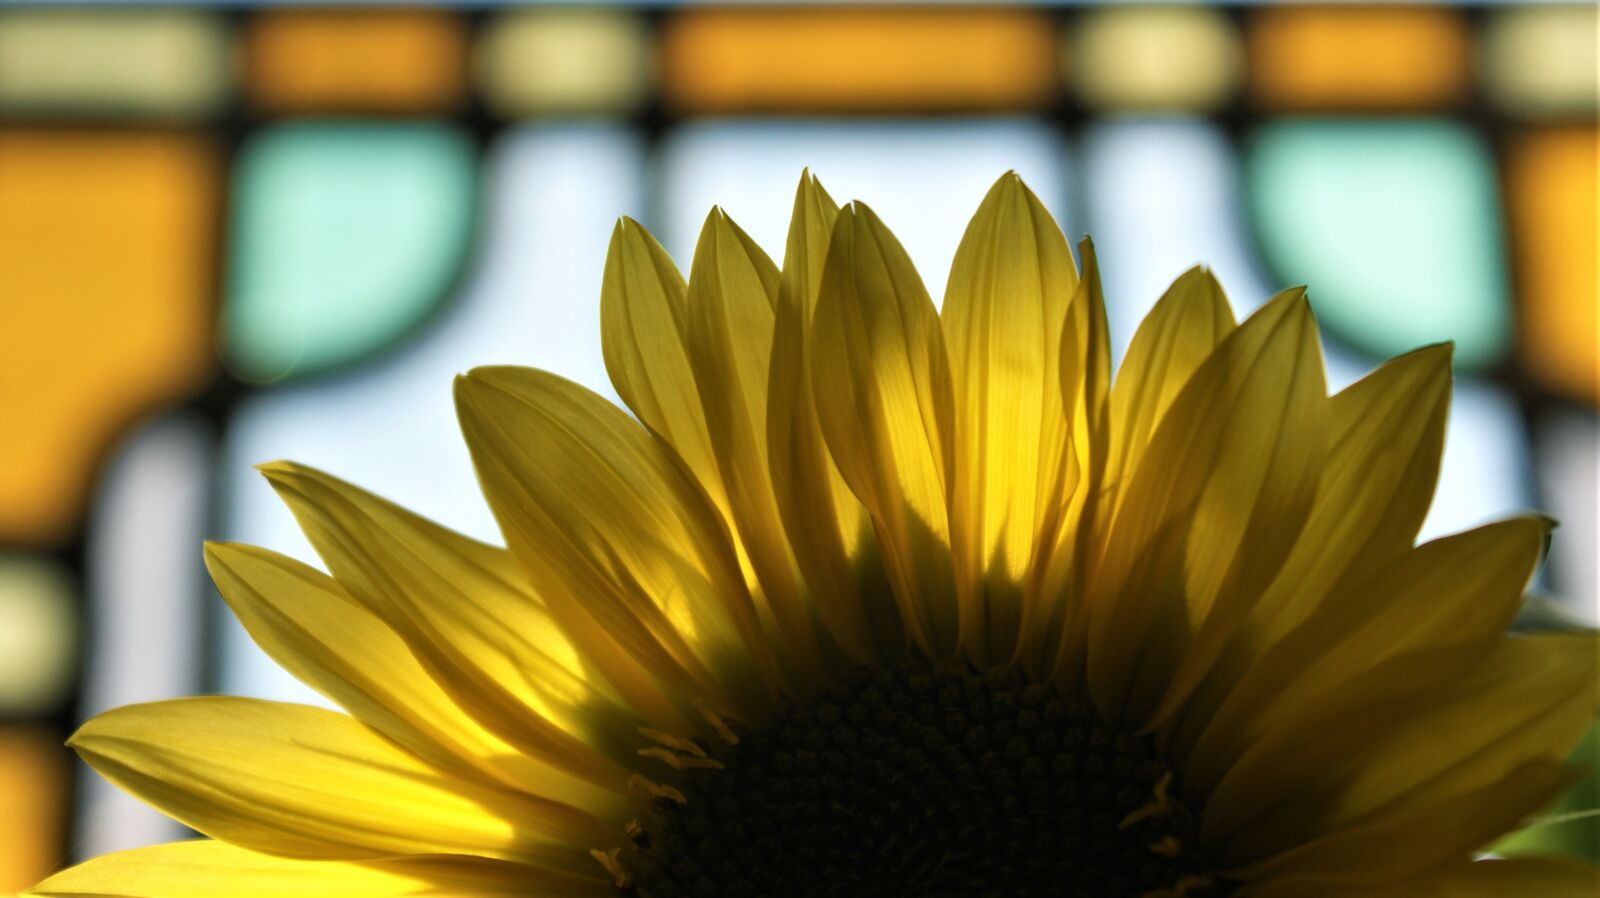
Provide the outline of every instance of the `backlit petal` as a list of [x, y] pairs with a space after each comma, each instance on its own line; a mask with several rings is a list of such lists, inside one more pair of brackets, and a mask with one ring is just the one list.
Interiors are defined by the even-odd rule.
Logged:
[[857, 561], [874, 550], [871, 520], [829, 457], [812, 398], [810, 331], [837, 206], [815, 177], [806, 172], [797, 190], [782, 272], [774, 331], [768, 404], [768, 460], [777, 506], [815, 607], [834, 639], [857, 660], [871, 663], [900, 642], [898, 611], [877, 586], [876, 559]]
[[598, 814], [617, 810], [616, 797], [510, 746], [464, 712], [428, 674], [399, 635], [327, 576], [297, 561], [257, 547], [211, 543], [206, 546], [205, 561], [222, 596], [258, 645], [292, 673], [367, 724], [433, 765], [465, 775], [486, 776], [505, 785], [575, 804]]
[[344, 860], [416, 854], [458, 854], [533, 863], [557, 863], [579, 869], [577, 846], [606, 836], [597, 820], [560, 804], [451, 777], [423, 763], [349, 717], [322, 709], [231, 697], [207, 697], [129, 706], [98, 716], [82, 726], [69, 743], [99, 774], [201, 832], [249, 849], [291, 857]]
[[780, 520], [770, 474], [767, 446], [769, 370], [780, 275], [777, 268], [760, 248], [719, 209], [713, 209], [706, 221], [697, 244], [688, 291], [687, 335], [691, 361], [732, 522], [757, 577], [756, 601], [766, 629], [775, 633], [779, 656], [791, 666], [793, 681], [816, 682], [824, 671], [798, 568]]
[[1216, 712], [1187, 763], [1189, 785], [1196, 788], [1210, 787], [1233, 760], [1263, 735], [1286, 725], [1320, 694], [1338, 688], [1376, 664], [1402, 654], [1437, 647], [1485, 643], [1504, 633], [1515, 615], [1550, 531], [1548, 519], [1530, 517], [1497, 523], [1429, 543], [1394, 560], [1338, 592], [1299, 627], [1268, 648], [1251, 666]]
[[1302, 294], [1289, 293], [1266, 305], [1220, 345], [1184, 388], [1161, 423], [1117, 509], [1090, 599], [1089, 692], [1104, 716], [1131, 726], [1143, 725], [1165, 690], [1191, 687], [1262, 592], [1289, 551], [1310, 508], [1325, 446], [1324, 385], [1315, 327]]
[[335, 898], [487, 898], [491, 896], [526, 898], [604, 898], [615, 893], [613, 885], [605, 878], [560, 874], [520, 864], [427, 859], [355, 863], [290, 859], [254, 852], [220, 842], [203, 840], [151, 846], [103, 856], [63, 871], [23, 894], [40, 898]]
[[722, 714], [739, 710], [754, 715], [778, 688], [770, 657], [724, 523], [678, 461], [624, 412], [584, 388], [546, 372], [515, 368], [480, 368], [457, 380], [457, 410], [485, 492], [511, 548], [534, 587], [574, 644], [656, 727], [679, 732], [688, 730], [686, 711], [695, 701], [707, 701]]
[[1062, 329], [1079, 280], [1067, 240], [1043, 205], [1014, 172], [1006, 174], [991, 188], [972, 220], [955, 255], [941, 315], [954, 387], [958, 451], [950, 515], [966, 522], [963, 539], [951, 548], [960, 558], [957, 568], [974, 580], [963, 587], [981, 606], [969, 613], [971, 641], [989, 658], [1009, 661], [1015, 652], [1022, 620], [1021, 596], [1025, 575], [1035, 564], [1041, 530], [1067, 498], [1055, 490], [1064, 487], [1070, 435], [1066, 403], [1060, 390]]
[[953, 402], [950, 374], [937, 312], [904, 250], [880, 220], [863, 204], [853, 203], [840, 211], [834, 226], [813, 323], [811, 341], [814, 399], [828, 448], [842, 476], [872, 516], [885, 567], [911, 637], [933, 657], [950, 658], [956, 653], [963, 626], [954, 591], [946, 500], [950, 473], [954, 467]]
[[1301, 714], [1248, 749], [1211, 794], [1202, 819], [1207, 844], [1226, 845], [1227, 862], [1238, 863], [1261, 858], [1385, 809], [1445, 800], [1496, 781], [1529, 760], [1564, 758], [1600, 708], [1596, 637], [1584, 634], [1504, 638], [1488, 652], [1472, 647], [1433, 649], [1394, 658], [1305, 703]]
[[725, 514], [727, 507], [689, 354], [687, 285], [668, 254], [645, 228], [626, 216], [614, 228], [607, 257], [601, 295], [601, 329], [606, 369], [618, 394], [643, 423], [671, 445]]
[[619, 789], [626, 778], [619, 768], [606, 764], [593, 745], [615, 758], [628, 752], [617, 743], [630, 737], [636, 722], [558, 629], [545, 605], [533, 595], [515, 562], [502, 550], [468, 539], [315, 469], [286, 462], [261, 467], [341, 586], [401, 634], [430, 675], [464, 709], [487, 728], [524, 751], [579, 776]]

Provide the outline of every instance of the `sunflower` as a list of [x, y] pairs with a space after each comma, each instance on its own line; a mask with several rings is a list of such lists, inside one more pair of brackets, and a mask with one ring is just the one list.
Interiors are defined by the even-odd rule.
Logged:
[[1285, 291], [1238, 325], [1216, 280], [1201, 267], [1182, 274], [1142, 324], [1113, 383], [1094, 247], [1081, 244], [1082, 273], [1051, 215], [1014, 174], [999, 179], [963, 237], [939, 312], [895, 237], [865, 204], [838, 207], [809, 173], [800, 183], [781, 269], [719, 209], [704, 224], [687, 284], [652, 236], [627, 219], [614, 230], [603, 283], [604, 360], [629, 413], [549, 372], [505, 367], [475, 369], [454, 384], [462, 429], [507, 548], [471, 541], [320, 471], [282, 462], [263, 466], [332, 574], [249, 545], [209, 544], [205, 560], [224, 598], [267, 653], [348, 713], [240, 698], [206, 697], [122, 708], [89, 721], [70, 743], [99, 773], [209, 838], [104, 856], [45, 880], [30, 895], [189, 898], [296, 896], [1088, 896], [1092, 898], [1595, 895], [1596, 871], [1560, 860], [1477, 860], [1483, 847], [1527, 820], [1573, 779], [1563, 759], [1596, 711], [1596, 643], [1590, 635], [1507, 635], [1551, 525], [1530, 515], [1414, 546], [1436, 480], [1451, 377], [1448, 346], [1418, 349], [1329, 398], [1305, 291]]

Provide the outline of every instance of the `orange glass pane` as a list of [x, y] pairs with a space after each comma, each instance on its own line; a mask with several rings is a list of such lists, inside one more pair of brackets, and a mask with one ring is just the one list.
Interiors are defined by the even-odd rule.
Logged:
[[66, 799], [66, 763], [70, 754], [54, 736], [33, 728], [0, 728], [0, 893], [11, 893], [32, 886], [59, 866], [63, 855], [63, 828]]
[[1440, 8], [1402, 7], [1284, 7], [1262, 9], [1253, 14], [1248, 41], [1252, 94], [1261, 105], [1293, 110], [1371, 108], [1414, 108], [1451, 104], [1463, 98], [1469, 82], [1469, 36], [1458, 11]]
[[454, 107], [462, 97], [465, 83], [466, 35], [459, 19], [443, 12], [395, 9], [362, 11], [291, 10], [262, 13], [252, 22], [247, 39], [247, 82], [249, 95], [258, 105], [274, 111], [336, 111], [340, 110], [433, 111]]
[[682, 12], [668, 21], [662, 39], [663, 89], [667, 102], [681, 111], [715, 113], [746, 111], [856, 111], [1025, 108], [1046, 104], [1054, 95], [1058, 74], [1056, 35], [1050, 19], [1041, 13], [1021, 10], [953, 9], [809, 9], [707, 9]]
[[0, 421], [5, 422], [0, 447], [0, 541], [43, 545], [67, 538], [79, 514], [94, 465], [117, 431], [143, 412], [190, 393], [204, 384], [212, 365], [213, 253], [217, 241], [218, 163], [208, 142], [176, 134], [116, 134], [88, 132], [12, 132], [0, 134], [0, 267], [4, 284], [0, 302]]
[[1529, 371], [1557, 390], [1592, 401], [1600, 401], [1600, 276], [1600, 178], [1600, 130], [1588, 126], [1532, 132], [1512, 145], [1507, 160], [1507, 187], [1520, 315], [1521, 354]]

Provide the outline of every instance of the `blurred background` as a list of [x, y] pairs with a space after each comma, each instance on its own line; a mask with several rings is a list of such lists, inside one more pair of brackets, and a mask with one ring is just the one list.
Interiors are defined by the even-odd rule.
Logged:
[[[182, 835], [181, 830], [91, 777], [60, 744], [80, 720], [115, 705], [212, 691], [316, 701], [251, 645], [213, 593], [199, 561], [202, 538], [242, 539], [312, 560], [313, 555], [252, 464], [285, 457], [323, 467], [480, 538], [496, 539], [452, 415], [451, 375], [481, 363], [521, 363], [553, 370], [613, 397], [601, 360], [597, 309], [603, 258], [613, 221], [625, 213], [649, 225], [686, 270], [702, 216], [717, 201], [778, 259], [798, 173], [809, 164], [837, 199], [866, 198], [903, 239], [936, 296], [970, 212], [999, 173], [1018, 169], [1073, 235], [1092, 232], [1100, 249], [1116, 352], [1170, 280], [1196, 261], [1214, 266], [1241, 316], [1288, 284], [1309, 283], [1336, 389], [1398, 351], [1455, 340], [1457, 383], [1442, 481], [1425, 537], [1537, 507], [1562, 521], [1537, 589], [1573, 618], [1596, 620], [1597, 240], [1596, 12], [1591, 5], [1506, 6], [634, 7], [359, 8], [9, 8], [0, 10], [0, 891], [22, 887], [61, 862]], [[1543, 845], [1594, 853], [1600, 831], [1582, 823], [1539, 830]]]

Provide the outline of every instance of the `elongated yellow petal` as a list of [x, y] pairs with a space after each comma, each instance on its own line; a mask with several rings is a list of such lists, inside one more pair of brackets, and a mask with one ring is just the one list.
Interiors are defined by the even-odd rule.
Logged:
[[1302, 540], [1273, 588], [1272, 600], [1260, 606], [1261, 618], [1271, 621], [1260, 638], [1271, 641], [1304, 616], [1339, 583], [1353, 565], [1366, 567], [1409, 549], [1427, 513], [1438, 473], [1449, 402], [1451, 346], [1438, 344], [1392, 360], [1330, 400], [1330, 455], [1312, 517], [1308, 520]]
[[557, 873], [519, 864], [436, 859], [355, 863], [290, 859], [254, 852], [221, 842], [201, 840], [144, 847], [102, 856], [54, 875], [23, 895], [41, 898], [336, 898], [486, 898], [490, 896], [549, 898], [614, 895], [614, 887], [607, 879]]
[[824, 674], [816, 634], [803, 594], [802, 581], [781, 522], [771, 480], [767, 446], [769, 373], [780, 273], [754, 241], [718, 208], [712, 210], [700, 235], [691, 272], [688, 302], [688, 340], [692, 363], [732, 521], [754, 569], [758, 586], [756, 600], [766, 627], [781, 635], [779, 655], [792, 669], [793, 682], [816, 682]]
[[836, 469], [828, 453], [812, 399], [809, 336], [837, 206], [815, 177], [805, 172], [797, 189], [782, 271], [774, 331], [768, 395], [768, 461], [775, 501], [794, 553], [804, 575], [811, 601], [830, 634], [853, 658], [871, 664], [901, 642], [899, 614], [875, 582], [862, 583], [861, 571], [873, 571], [875, 564], [857, 564], [857, 558], [872, 551], [871, 519]]
[[967, 622], [961, 621], [950, 560], [950, 525], [946, 508], [948, 479], [955, 463], [953, 400], [950, 374], [937, 313], [906, 252], [874, 213], [859, 202], [841, 209], [832, 232], [811, 334], [813, 391], [822, 432], [838, 470], [871, 515], [889, 577], [910, 636], [932, 657], [953, 658]]
[[1487, 642], [1504, 633], [1518, 609], [1551, 527], [1546, 518], [1527, 517], [1490, 525], [1427, 544], [1352, 582], [1319, 608], [1305, 623], [1279, 640], [1254, 661], [1205, 728], [1187, 764], [1189, 785], [1201, 789], [1213, 784], [1231, 762], [1263, 735], [1286, 725], [1319, 695], [1333, 690], [1384, 660], [1427, 648]]
[[253, 850], [291, 857], [344, 860], [419, 854], [455, 854], [581, 868], [576, 847], [607, 837], [605, 826], [568, 806], [455, 778], [426, 765], [351, 718], [322, 709], [239, 698], [209, 697], [123, 707], [90, 720], [68, 742], [99, 774], [201, 832]]
[[486, 727], [520, 749], [577, 775], [617, 789], [627, 780], [622, 770], [605, 762], [592, 745], [616, 758], [630, 753], [634, 718], [587, 666], [531, 590], [508, 553], [461, 536], [315, 469], [286, 462], [261, 467], [341, 586], [399, 632], [435, 681], [465, 710]]
[[[1235, 697], [1238, 680], [1257, 667], [1261, 656], [1332, 594], [1353, 588], [1348, 579], [1361, 578], [1409, 549], [1430, 503], [1441, 454], [1450, 382], [1450, 347], [1436, 346], [1395, 359], [1330, 400], [1330, 454], [1310, 516], [1283, 568], [1228, 646], [1206, 683], [1188, 697], [1183, 719], [1175, 722], [1170, 740], [1176, 754], [1187, 754], [1206, 727], [1214, 725], [1222, 700]], [[1172, 692], [1158, 717], [1164, 717], [1185, 696]]]
[[[466, 776], [475, 775], [583, 808], [601, 816], [620, 811], [619, 797], [517, 750], [469, 717], [426, 672], [399, 635], [328, 577], [292, 559], [256, 547], [213, 543], [206, 545], [205, 561], [224, 599], [256, 642], [277, 662], [362, 721], [435, 766]], [[619, 770], [609, 777], [618, 788], [626, 782]]]
[[953, 547], [962, 575], [971, 579], [962, 589], [979, 605], [965, 615], [973, 624], [969, 639], [987, 658], [1010, 661], [1016, 647], [1022, 618], [1021, 595], [1025, 577], [1036, 561], [1041, 528], [1067, 498], [1051, 490], [1063, 484], [1070, 437], [1067, 403], [1060, 390], [1062, 330], [1079, 278], [1068, 244], [1048, 211], [1015, 173], [1007, 173], [991, 188], [969, 225], [954, 258], [941, 316], [954, 386], [958, 452], [950, 508], [952, 518], [966, 521], [965, 537]]
[[1502, 860], [1459, 861], [1403, 881], [1365, 888], [1330, 885], [1315, 879], [1286, 878], [1250, 889], [1250, 898], [1589, 898], [1600, 893], [1600, 868], [1574, 860], [1547, 858], [1515, 858]]
[[1289, 727], [1276, 730], [1247, 750], [1211, 794], [1202, 817], [1203, 835], [1209, 845], [1226, 845], [1227, 862], [1239, 863], [1262, 858], [1385, 809], [1441, 801], [1495, 782], [1528, 760], [1562, 758], [1589, 725], [1600, 703], [1600, 682], [1596, 678], [1600, 645], [1592, 634], [1503, 638], [1488, 652], [1469, 645], [1401, 655], [1314, 699]]
[[1225, 340], [1182, 390], [1156, 432], [1115, 515], [1090, 603], [1089, 692], [1106, 717], [1134, 726], [1143, 725], [1179, 670], [1185, 672], [1181, 686], [1192, 686], [1254, 604], [1289, 551], [1309, 510], [1325, 448], [1324, 385], [1314, 323], [1302, 294], [1294, 291], [1271, 302]]
[[725, 514], [727, 506], [690, 358], [687, 285], [668, 254], [644, 227], [624, 216], [613, 230], [602, 283], [601, 316], [603, 351], [607, 371], [619, 395], [643, 423], [671, 445]]
[[659, 728], [681, 732], [689, 729], [681, 711], [703, 699], [723, 713], [758, 711], [777, 687], [772, 661], [723, 522], [676, 460], [631, 418], [599, 396], [557, 376], [528, 368], [480, 368], [457, 380], [457, 410], [485, 492], [509, 544], [534, 587], [582, 653]]
[[1124, 481], [1136, 470], [1145, 448], [1167, 410], [1198, 367], [1236, 326], [1232, 311], [1219, 283], [1210, 271], [1198, 265], [1181, 275], [1159, 300], [1135, 332], [1110, 394], [1111, 442], [1106, 474], [1107, 490], [1116, 493], [1128, 486]]
[[1480, 850], [1502, 834], [1518, 827], [1575, 781], [1576, 773], [1566, 765], [1542, 758], [1518, 766], [1502, 779], [1442, 800], [1404, 806], [1391, 813], [1315, 839], [1272, 858], [1231, 872], [1231, 876], [1250, 881], [1281, 878], [1314, 883], [1332, 889], [1405, 880]]
[[1083, 271], [1061, 332], [1060, 390], [1070, 427], [1070, 448], [1064, 461], [1054, 472], [1058, 480], [1045, 491], [1054, 504], [1054, 513], [1041, 521], [1039, 542], [1053, 546], [1042, 565], [1037, 565], [1024, 617], [1021, 658], [1028, 667], [1052, 678], [1068, 693], [1080, 689], [1087, 650], [1087, 579], [1099, 549], [1104, 521], [1110, 517], [1104, 486], [1110, 443], [1109, 392], [1111, 375], [1109, 337], [1097, 258], [1092, 241], [1086, 237], [1078, 244]]

